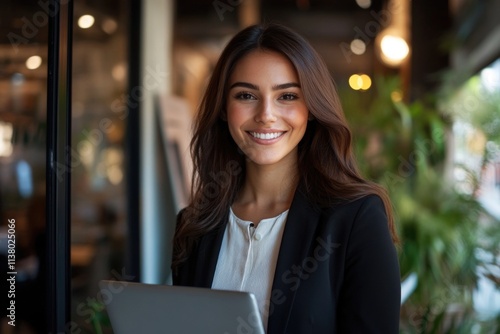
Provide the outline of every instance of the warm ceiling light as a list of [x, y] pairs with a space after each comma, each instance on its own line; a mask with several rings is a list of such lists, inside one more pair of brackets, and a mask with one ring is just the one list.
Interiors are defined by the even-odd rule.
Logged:
[[358, 39], [355, 39], [351, 42], [350, 47], [351, 51], [355, 54], [357, 55], [361, 55], [365, 53], [366, 49], [366, 45], [362, 40]]
[[355, 90], [359, 90], [361, 87], [360, 83], [361, 79], [359, 75], [355, 74], [354, 74], [350, 76], [349, 80], [349, 84], [351, 88]]
[[104, 20], [101, 26], [104, 32], [108, 33], [106, 34], [111, 34], [115, 32], [117, 30], [118, 26], [117, 22], [114, 20], [109, 18]]
[[83, 29], [85, 29], [89, 28], [94, 24], [95, 20], [93, 16], [91, 15], [82, 15], [78, 20], [78, 26]]
[[42, 63], [42, 59], [40, 56], [36, 55], [29, 57], [26, 61], [26, 67], [31, 70], [33, 70], [39, 68]]
[[380, 46], [383, 60], [389, 65], [397, 66], [401, 64], [404, 59], [408, 56], [409, 52], [409, 47], [406, 41], [401, 37], [387, 34], [381, 38]]
[[371, 86], [372, 82], [371, 78], [367, 75], [366, 74], [362, 74], [361, 76], [360, 74], [361, 82], [361, 90], [368, 90]]
[[13, 133], [13, 126], [11, 123], [7, 123], [3, 122], [0, 121], [0, 156], [7, 157], [11, 155], [13, 151], [12, 139]]
[[371, 5], [371, 0], [356, 0], [357, 5], [364, 9], [369, 8]]
[[372, 81], [370, 77], [368, 75], [364, 74], [359, 75], [357, 74], [352, 74], [349, 79], [349, 83], [350, 87], [354, 90], [363, 90], [363, 91], [367, 90], [371, 87]]
[[112, 74], [113, 78], [117, 81], [122, 81], [126, 78], [127, 70], [125, 64], [121, 63], [120, 63], [116, 65], [115, 65], [112, 70]]

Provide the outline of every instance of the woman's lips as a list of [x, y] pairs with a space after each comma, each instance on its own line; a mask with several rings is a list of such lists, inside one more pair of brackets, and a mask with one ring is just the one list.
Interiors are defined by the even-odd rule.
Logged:
[[280, 140], [282, 136], [287, 132], [285, 131], [271, 131], [265, 132], [251, 131], [247, 131], [247, 133], [252, 140], [260, 144], [272, 144]]

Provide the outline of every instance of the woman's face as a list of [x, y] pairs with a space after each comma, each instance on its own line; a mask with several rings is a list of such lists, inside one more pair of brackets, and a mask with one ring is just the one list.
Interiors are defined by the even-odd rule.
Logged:
[[227, 118], [230, 134], [252, 164], [269, 165], [280, 163], [295, 163], [297, 159], [297, 145], [304, 136], [308, 120], [308, 112], [295, 68], [287, 58], [277, 52], [256, 50], [250, 53], [238, 61], [229, 79], [227, 101]]

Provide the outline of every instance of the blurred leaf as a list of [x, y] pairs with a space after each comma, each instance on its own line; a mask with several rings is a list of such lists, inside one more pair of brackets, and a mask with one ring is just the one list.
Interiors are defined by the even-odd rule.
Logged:
[[[419, 333], [438, 333], [443, 329], [444, 321], [453, 333], [466, 332], [472, 328], [471, 324], [479, 322], [470, 311], [472, 300], [471, 296], [477, 282], [476, 268], [483, 264], [474, 251], [485, 244], [494, 249], [500, 239], [500, 227], [490, 242], [479, 238], [480, 231], [478, 222], [482, 219], [492, 220], [473, 196], [459, 193], [446, 177], [447, 134], [455, 117], [453, 112], [443, 114], [438, 111], [435, 96], [406, 104], [400, 101], [393, 102], [394, 92], [401, 91], [398, 78], [375, 77], [374, 91], [359, 98], [359, 91], [340, 91], [346, 115], [354, 132], [354, 148], [361, 162], [360, 167], [364, 175], [386, 187], [392, 199], [402, 244], [400, 251], [400, 264], [402, 277], [417, 272], [419, 285], [403, 307], [403, 311], [419, 320]], [[469, 313], [462, 318], [454, 318], [451, 323], [446, 307], [454, 302]], [[491, 122], [491, 113], [499, 104], [474, 121], [477, 126], [484, 126]], [[402, 326], [412, 332], [411, 321], [402, 321]], [[487, 136], [498, 130], [492, 126]], [[500, 139], [500, 121], [497, 135]], [[436, 303], [441, 306], [436, 310]], [[418, 310], [427, 310], [427, 313]]]

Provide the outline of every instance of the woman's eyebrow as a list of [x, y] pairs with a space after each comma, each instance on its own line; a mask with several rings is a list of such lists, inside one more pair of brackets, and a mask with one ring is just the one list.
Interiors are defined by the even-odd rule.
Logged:
[[256, 85], [250, 83], [244, 82], [236, 82], [230, 86], [230, 90], [231, 89], [235, 87], [242, 87], [251, 89], [255, 90], [259, 90], [259, 87]]
[[272, 86], [272, 89], [275, 90], [280, 90], [294, 87], [299, 88], [300, 88], [300, 84], [294, 82], [290, 82], [288, 83], [280, 84]]
[[[255, 90], [259, 90], [259, 86], [250, 83], [244, 82], [236, 82], [230, 86], [230, 90], [231, 89], [235, 87], [242, 87], [251, 89]], [[288, 82], [290, 83], [286, 83], [274, 85], [272, 87], [273, 90], [280, 90], [294, 87], [299, 88], [300, 88], [300, 84], [293, 82]]]

